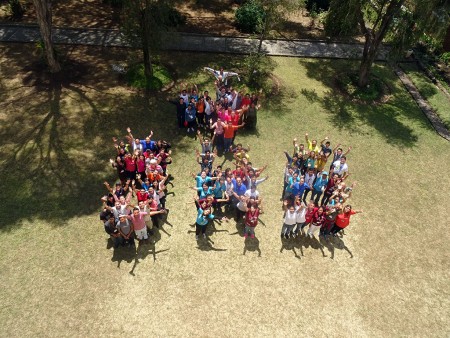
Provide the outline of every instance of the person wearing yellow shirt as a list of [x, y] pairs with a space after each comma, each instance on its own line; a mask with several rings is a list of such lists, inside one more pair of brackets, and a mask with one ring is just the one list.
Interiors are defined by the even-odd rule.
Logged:
[[309, 151], [314, 151], [315, 153], [319, 153], [321, 149], [321, 147], [317, 144], [317, 140], [309, 140], [308, 135], [308, 133], [305, 133], [305, 139], [308, 146]]

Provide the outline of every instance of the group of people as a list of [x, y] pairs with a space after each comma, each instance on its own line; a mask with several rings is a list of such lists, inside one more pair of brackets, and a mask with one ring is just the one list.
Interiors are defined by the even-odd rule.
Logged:
[[187, 129], [187, 133], [194, 133], [200, 129], [204, 129], [206, 134], [210, 133], [211, 141], [217, 148], [220, 152], [224, 151], [226, 152], [230, 151], [231, 145], [234, 140], [237, 130], [243, 127], [250, 129], [254, 129], [257, 123], [258, 97], [254, 94], [245, 93], [232, 88], [230, 80], [231, 77], [236, 77], [240, 80], [239, 75], [234, 72], [225, 72], [222, 67], [219, 71], [208, 67], [203, 68], [215, 76], [215, 98], [211, 98], [207, 90], [200, 92], [195, 84], [190, 88], [182, 87], [178, 98], [170, 102], [176, 105], [178, 127]]
[[191, 174], [196, 183], [191, 188], [195, 191], [194, 200], [197, 211], [196, 226], [196, 241], [201, 234], [206, 239], [206, 228], [212, 219], [217, 218], [228, 221], [228, 216], [233, 213], [236, 223], [244, 222], [244, 238], [255, 238], [255, 228], [258, 223], [259, 215], [263, 212], [262, 205], [262, 199], [257, 186], [267, 180], [268, 176], [261, 178], [261, 174], [267, 166], [259, 168], [254, 167], [250, 160], [250, 146], [244, 147], [240, 143], [229, 148], [233, 155], [234, 169], [230, 168], [223, 169], [221, 165], [213, 166], [214, 161], [217, 156], [217, 149], [214, 149], [210, 139], [205, 137], [198, 130], [198, 137], [201, 149], [196, 151], [197, 161], [199, 165], [198, 171]]
[[168, 211], [165, 206], [166, 202], [167, 183], [169, 176], [167, 169], [168, 165], [172, 163], [170, 143], [163, 140], [152, 141], [153, 131], [147, 136], [143, 138], [135, 138], [130, 128], [127, 128], [126, 141], [118, 141], [117, 137], [113, 139], [116, 155], [115, 159], [110, 159], [111, 166], [117, 171], [117, 180], [113, 187], [107, 182], [103, 183], [108, 193], [101, 198], [103, 207], [99, 217], [107, 234], [111, 236], [115, 248], [122, 246], [135, 246], [135, 239], [144, 243], [148, 241], [153, 233], [153, 227], [159, 228], [162, 218]]
[[[216, 99], [212, 100], [207, 90], [199, 94], [197, 86], [181, 89], [178, 99], [172, 102], [177, 105], [178, 126], [196, 134], [199, 146], [195, 153], [198, 167], [191, 175], [195, 183], [190, 188], [195, 191], [194, 200], [196, 208], [195, 236], [197, 241], [206, 237], [206, 229], [213, 219], [227, 222], [233, 213], [236, 222], [244, 225], [244, 238], [255, 238], [255, 229], [263, 210], [262, 197], [257, 187], [269, 178], [261, 176], [267, 165], [260, 168], [254, 166], [250, 157], [250, 147], [235, 142], [237, 130], [245, 126], [251, 128], [256, 127], [256, 111], [259, 107], [256, 95], [245, 94], [232, 88], [229, 84], [230, 77], [240, 77], [237, 73], [204, 68], [215, 76]], [[362, 211], [354, 210], [348, 202], [357, 183], [347, 184], [349, 170], [347, 159], [351, 146], [345, 152], [338, 143], [333, 149], [327, 136], [321, 141], [311, 140], [306, 132], [305, 143], [299, 144], [297, 138], [293, 140], [293, 154], [285, 152], [286, 160], [282, 197], [284, 213], [281, 238], [294, 238], [301, 235], [314, 238], [316, 232], [325, 239], [336, 234], [349, 225], [351, 216]], [[105, 181], [107, 193], [102, 199], [103, 207], [100, 217], [106, 231], [114, 241], [114, 247], [135, 245], [135, 239], [145, 242], [150, 240], [154, 227], [160, 227], [161, 218], [168, 212], [165, 205], [168, 177], [167, 166], [172, 163], [170, 142], [152, 140], [153, 132], [143, 138], [135, 138], [128, 127], [126, 141], [119, 141], [113, 138], [116, 157], [109, 162], [117, 171], [117, 183], [112, 187]], [[225, 169], [220, 165], [213, 165], [220, 152], [232, 153], [233, 165]]]
[[287, 161], [284, 174], [284, 185], [282, 194], [283, 208], [285, 212], [281, 234], [282, 238], [294, 238], [302, 234], [313, 239], [316, 232], [326, 240], [329, 236], [334, 236], [349, 225], [351, 216], [362, 211], [353, 209], [348, 200], [352, 195], [356, 182], [348, 186], [349, 169], [347, 161], [347, 155], [351, 150], [350, 146], [345, 153], [339, 143], [333, 149], [327, 136], [320, 143], [316, 140], [310, 140], [307, 132], [305, 138], [305, 143], [299, 144], [296, 137], [293, 141], [294, 150], [292, 155], [285, 151]]

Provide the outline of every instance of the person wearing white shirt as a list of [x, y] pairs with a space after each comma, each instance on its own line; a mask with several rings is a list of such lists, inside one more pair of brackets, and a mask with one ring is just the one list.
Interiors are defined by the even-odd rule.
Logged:
[[343, 156], [341, 158], [333, 163], [333, 173], [338, 174], [341, 178], [345, 179], [348, 174], [348, 166], [346, 162], [346, 158], [347, 157]]

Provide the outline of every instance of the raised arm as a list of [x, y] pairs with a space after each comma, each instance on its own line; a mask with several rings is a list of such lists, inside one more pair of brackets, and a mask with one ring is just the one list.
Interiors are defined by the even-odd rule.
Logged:
[[324, 143], [325, 142], [329, 139], [327, 135], [320, 143], [322, 146]]

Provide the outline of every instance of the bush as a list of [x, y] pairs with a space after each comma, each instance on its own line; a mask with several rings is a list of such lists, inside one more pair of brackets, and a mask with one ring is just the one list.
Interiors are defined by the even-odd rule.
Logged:
[[440, 60], [446, 64], [449, 65], [450, 63], [450, 52], [446, 52], [444, 53], [440, 56]]
[[253, 53], [244, 58], [243, 62], [245, 68], [249, 72], [244, 76], [247, 80], [247, 84], [249, 87], [257, 90], [262, 89], [265, 91], [267, 90], [268, 81], [272, 72], [275, 68], [275, 62], [268, 56], [264, 54]]
[[261, 31], [263, 25], [265, 14], [263, 7], [253, 0], [249, 0], [251, 1], [246, 2], [236, 10], [235, 18], [238, 29], [243, 32], [248, 33], [257, 33]]
[[153, 64], [153, 78], [150, 79], [150, 81], [147, 81], [144, 70], [144, 65], [141, 63], [133, 66], [129, 69], [126, 75], [127, 81], [130, 86], [141, 89], [148, 89], [152, 90], [157, 91], [161, 90], [164, 86], [168, 85], [172, 80], [169, 71], [163, 66], [159, 64]]
[[21, 19], [23, 16], [25, 12], [25, 10], [19, 0], [8, 0], [8, 2], [10, 14], [11, 15], [13, 19]]

